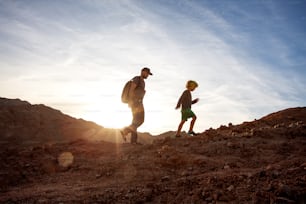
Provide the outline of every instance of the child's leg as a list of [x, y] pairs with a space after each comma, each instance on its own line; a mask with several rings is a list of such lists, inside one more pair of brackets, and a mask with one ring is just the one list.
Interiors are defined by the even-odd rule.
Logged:
[[192, 120], [190, 124], [190, 127], [189, 132], [193, 132], [193, 128], [196, 120], [197, 118], [198, 117], [194, 116], [193, 115]]
[[178, 136], [179, 134], [180, 136], [181, 130], [185, 122], [185, 120], [182, 120], [179, 125], [178, 128], [176, 135]]

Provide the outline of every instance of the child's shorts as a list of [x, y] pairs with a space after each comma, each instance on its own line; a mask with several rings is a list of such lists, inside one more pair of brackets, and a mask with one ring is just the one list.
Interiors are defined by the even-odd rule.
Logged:
[[186, 121], [189, 119], [187, 118], [191, 118], [195, 116], [196, 116], [192, 110], [188, 108], [186, 109], [181, 110], [182, 116], [182, 121]]

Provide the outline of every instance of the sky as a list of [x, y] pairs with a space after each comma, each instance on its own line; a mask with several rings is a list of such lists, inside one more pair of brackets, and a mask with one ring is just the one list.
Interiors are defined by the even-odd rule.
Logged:
[[[196, 80], [200, 86], [192, 93], [193, 99], [200, 98], [199, 102], [193, 105], [192, 110], [197, 114], [197, 120], [194, 128], [195, 132], [202, 132], [210, 128], [215, 128], [229, 123], [236, 124], [260, 118], [270, 113], [288, 108], [306, 105], [306, 0], [184, 0], [52, 0], [0, 0], [0, 96], [7, 98], [18, 98], [34, 104], [44, 104], [71, 116], [91, 121], [108, 128], [121, 128], [130, 124], [132, 118], [128, 105], [121, 103], [121, 92], [125, 82], [140, 74], [141, 67], [149, 67], [153, 73], [146, 81], [146, 94], [144, 99], [145, 113], [145, 122], [138, 130], [142, 132], [149, 132], [154, 135], [169, 131], [175, 131], [180, 121], [180, 110], [174, 110], [179, 97], [185, 89], [185, 85], [188, 80]], [[184, 125], [183, 130], [188, 131], [189, 121]]]

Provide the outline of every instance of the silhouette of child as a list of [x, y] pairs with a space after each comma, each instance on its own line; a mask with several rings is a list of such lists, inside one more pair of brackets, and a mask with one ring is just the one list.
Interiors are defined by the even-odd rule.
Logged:
[[190, 128], [189, 129], [188, 134], [195, 136], [196, 134], [193, 130], [194, 124], [197, 118], [193, 111], [191, 109], [191, 105], [196, 103], [200, 100], [197, 98], [193, 100], [192, 101], [191, 91], [194, 91], [198, 86], [197, 82], [190, 80], [188, 80], [186, 85], [186, 89], [182, 94], [178, 101], [177, 105], [175, 109], [179, 109], [181, 106], [181, 121], [178, 127], [177, 134], [176, 132], [176, 137], [180, 137], [181, 131], [182, 128], [184, 124], [188, 119], [188, 118], [192, 118], [192, 120], [190, 124]]

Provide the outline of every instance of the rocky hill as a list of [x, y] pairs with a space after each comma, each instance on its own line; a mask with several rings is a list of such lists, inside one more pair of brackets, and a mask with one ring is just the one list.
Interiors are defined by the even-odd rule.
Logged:
[[[270, 114], [258, 120], [235, 125], [221, 126], [217, 129], [210, 129], [197, 136], [191, 137], [173, 138], [171, 132], [155, 138], [151, 144], [135, 145], [101, 141], [86, 140], [82, 137], [60, 142], [44, 142], [22, 145], [14, 140], [0, 143], [0, 203], [208, 203], [306, 203], [306, 107], [301, 108], [293, 108]], [[17, 122], [7, 129], [5, 133], [18, 129], [12, 136], [8, 134], [0, 138], [17, 137], [16, 133], [23, 130]], [[77, 131], [87, 131], [87, 127], [92, 128], [97, 126], [89, 122]], [[57, 123], [65, 129], [69, 116], [65, 120]], [[50, 124], [43, 124], [43, 130], [47, 131], [48, 127], [55, 127]], [[1, 129], [5, 126], [1, 116]], [[22, 125], [34, 124], [33, 121]], [[2, 112], [6, 109], [1, 105]], [[37, 105], [43, 109], [47, 107]], [[26, 136], [30, 139], [30, 134]]]
[[[0, 143], [11, 143], [22, 145], [30, 145], [44, 143], [53, 143], [66, 141], [73, 141], [77, 139], [91, 140], [100, 141], [100, 140], [112, 142], [123, 142], [119, 131], [114, 129], [104, 128], [92, 122], [86, 121], [82, 119], [77, 119], [64, 114], [59, 111], [41, 104], [37, 105], [32, 105], [28, 102], [17, 99], [12, 99], [0, 98]], [[150, 135], [142, 133], [141, 136], [140, 141], [144, 143], [148, 143], [152, 141]]]

